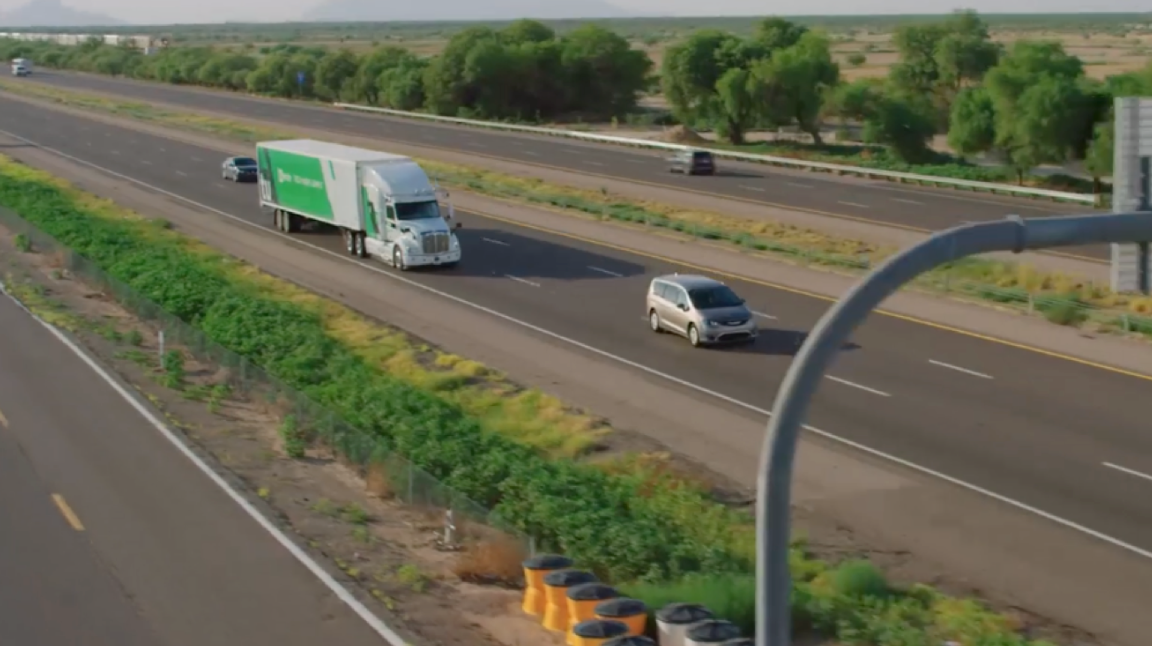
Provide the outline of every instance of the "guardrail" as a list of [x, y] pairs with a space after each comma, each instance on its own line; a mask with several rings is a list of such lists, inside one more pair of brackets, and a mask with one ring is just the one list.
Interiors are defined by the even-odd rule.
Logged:
[[720, 158], [844, 175], [850, 175], [896, 182], [1002, 194], [1059, 201], [1098, 205], [1097, 196], [1086, 194], [1014, 186], [990, 182], [975, 181], [875, 169], [718, 149], [560, 129], [443, 116], [343, 103], [333, 103], [336, 108], [474, 127], [559, 137], [634, 147], [678, 151], [690, 149], [707, 151]]

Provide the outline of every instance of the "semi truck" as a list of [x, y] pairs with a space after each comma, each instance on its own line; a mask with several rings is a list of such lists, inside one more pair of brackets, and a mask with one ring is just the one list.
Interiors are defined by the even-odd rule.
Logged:
[[[313, 140], [264, 141], [256, 145], [257, 172], [261, 208], [271, 211], [274, 227], [285, 233], [298, 232], [304, 224], [310, 222], [337, 228], [341, 233], [347, 254], [361, 258], [377, 258], [401, 270], [422, 266], [454, 266], [461, 260], [461, 248], [454, 230], [463, 226], [456, 221], [447, 194], [432, 183], [422, 167], [409, 157]], [[447, 214], [441, 209], [440, 198], [446, 202]]]
[[29, 59], [23, 58], [12, 59], [11, 66], [12, 75], [20, 77], [27, 76], [32, 73], [32, 63]]

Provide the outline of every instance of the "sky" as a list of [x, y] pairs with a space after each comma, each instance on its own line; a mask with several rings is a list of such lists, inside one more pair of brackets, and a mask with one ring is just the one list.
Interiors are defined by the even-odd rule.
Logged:
[[[104, 13], [135, 24], [240, 21], [269, 21], [270, 13], [275, 15], [271, 21], [292, 21], [321, 0], [248, 0], [240, 4], [232, 0], [198, 0], [194, 2], [123, 0], [64, 0], [65, 4], [79, 10]], [[806, 15], [910, 13], [946, 13], [957, 7], [970, 8], [985, 12], [1018, 13], [1034, 12], [1041, 4], [1045, 13], [1064, 12], [1135, 12], [1152, 10], [1146, 0], [1097, 0], [1089, 5], [1082, 0], [1046, 0], [1042, 3], [1031, 0], [879, 0], [862, 3], [858, 0], [815, 0], [801, 5]], [[797, 14], [795, 2], [766, 2], [762, 0], [710, 0], [704, 3], [697, 0], [608, 0], [626, 11], [649, 14], [655, 13], [672, 16]], [[0, 0], [0, 13], [23, 5], [26, 0]], [[397, 0], [374, 0], [379, 3]]]

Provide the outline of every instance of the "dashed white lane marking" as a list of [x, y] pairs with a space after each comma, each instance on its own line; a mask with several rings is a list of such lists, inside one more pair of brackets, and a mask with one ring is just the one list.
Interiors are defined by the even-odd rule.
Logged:
[[891, 397], [891, 394], [881, 391], [850, 381], [830, 375], [826, 375], [827, 379], [877, 395], [885, 397]]
[[[774, 415], [771, 411], [580, 341], [480, 304], [396, 274], [386, 269], [355, 260], [342, 253], [302, 242], [316, 253], [341, 262], [351, 263], [363, 270], [370, 271], [382, 277], [431, 294], [612, 361], [766, 417]], [[1145, 559], [1152, 560], [1152, 551], [1124, 541], [1105, 533], [992, 490], [805, 423], [802, 428], [809, 433], [964, 489], [1090, 537]], [[300, 239], [291, 237], [204, 203], [20, 136], [0, 128], [0, 134], [34, 146], [60, 157], [191, 205], [263, 234], [299, 243]], [[329, 575], [321, 569], [325, 583], [372, 625], [387, 628]], [[205, 463], [200, 463], [202, 469], [223, 487], [227, 484]], [[265, 519], [261, 524], [279, 538], [287, 538]], [[395, 639], [386, 637], [393, 646], [403, 646], [405, 642], [396, 635]], [[186, 446], [182, 449], [194, 462], [198, 459]], [[4, 293], [4, 285], [0, 280], [0, 293]], [[372, 619], [364, 616], [361, 611], [368, 612]]]
[[764, 313], [756, 311], [751, 312], [756, 316], [771, 320], [778, 320], [777, 317]]
[[482, 240], [489, 243], [501, 246], [510, 246], [509, 243], [497, 240], [484, 237]]
[[812, 187], [814, 186], [805, 184], [792, 182], [788, 182], [788, 185], [796, 187], [805, 188], [814, 188]]
[[540, 284], [509, 274], [505, 274], [505, 277], [515, 281], [535, 287], [540, 287]]
[[187, 173], [184, 172], [179, 170], [174, 171], [178, 175], [187, 177]]
[[115, 149], [109, 151], [109, 152], [114, 155], [120, 155], [121, 153], [117, 150], [113, 150]]
[[600, 162], [588, 160], [584, 160], [583, 163], [590, 165], [597, 166], [604, 166], [604, 164]]
[[540, 156], [539, 153], [532, 151], [525, 150], [523, 153], [524, 154], [537, 157]]
[[859, 208], [866, 208], [864, 209], [871, 208], [867, 205], [853, 202], [843, 201], [838, 201], [839, 204]]
[[1117, 465], [1112, 463], [1104, 462], [1103, 465], [1104, 466], [1128, 475], [1152, 482], [1152, 475]]
[[741, 185], [738, 187], [748, 190], [759, 192], [764, 192], [767, 190], [763, 188], [762, 188], [744, 185]]
[[588, 268], [594, 271], [615, 277], [623, 277], [623, 274], [622, 274], [605, 269], [593, 266], [588, 266]]
[[941, 367], [978, 377], [991, 380], [995, 378], [989, 375], [954, 365], [930, 359], [928, 363]]
[[924, 205], [924, 203], [913, 200], [901, 198], [891, 198], [893, 201], [910, 204], [917, 205]]
[[202, 159], [192, 156], [194, 157], [190, 157], [191, 161], [198, 163], [203, 161]]
[[139, 160], [140, 163], [147, 166], [151, 166], [152, 162], [148, 160], [140, 159], [142, 160]]

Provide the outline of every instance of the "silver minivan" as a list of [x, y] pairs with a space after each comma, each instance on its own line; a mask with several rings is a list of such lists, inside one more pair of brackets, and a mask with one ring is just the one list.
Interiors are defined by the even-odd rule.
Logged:
[[675, 274], [655, 278], [650, 284], [646, 300], [646, 311], [650, 327], [654, 333], [668, 331], [685, 336], [694, 347], [711, 344], [754, 341], [758, 334], [758, 327], [754, 319], [754, 314], [729, 287], [718, 281], [704, 276]]

